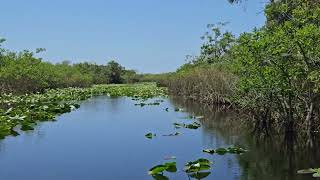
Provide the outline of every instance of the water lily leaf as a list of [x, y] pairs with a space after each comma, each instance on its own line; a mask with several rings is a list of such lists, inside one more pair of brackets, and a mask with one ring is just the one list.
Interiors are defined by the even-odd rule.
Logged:
[[160, 105], [160, 103], [159, 102], [156, 102], [152, 103], [148, 103], [148, 105]]
[[148, 174], [151, 175], [153, 175], [161, 173], [165, 171], [170, 172], [176, 172], [177, 170], [176, 166], [176, 162], [169, 162], [167, 163], [155, 166], [149, 170]]
[[169, 178], [161, 174], [155, 174], [151, 176], [154, 178], [152, 179], [159, 180], [169, 180]]
[[155, 136], [157, 135], [152, 133], [148, 133], [144, 136], [147, 138], [151, 139]]
[[203, 179], [207, 177], [212, 173], [210, 172], [200, 172], [196, 173], [190, 174], [190, 178], [191, 177], [195, 179], [199, 179], [197, 180]]
[[175, 133], [170, 134], [166, 135], [162, 135], [165, 136], [177, 136], [181, 134], [178, 132]]
[[215, 150], [216, 153], [220, 155], [223, 155], [227, 153], [228, 152], [227, 149], [223, 148], [219, 148]]
[[155, 166], [149, 170], [148, 174], [150, 175], [154, 175], [162, 172], [166, 170], [167, 168], [167, 166], [163, 165], [158, 165], [156, 166]]
[[319, 176], [320, 178], [320, 172], [316, 172], [318, 173], [314, 173], [313, 176], [314, 177], [318, 178]]
[[174, 111], [179, 112], [179, 111], [182, 112], [185, 110], [181, 108], [175, 108]]
[[215, 150], [213, 149], [204, 149], [203, 152], [211, 154], [214, 154], [215, 152]]
[[311, 168], [307, 169], [298, 170], [297, 173], [300, 174], [310, 174], [315, 173], [315, 170]]
[[148, 105], [145, 103], [139, 103], [137, 104], [133, 104], [136, 106], [141, 106], [142, 107]]
[[188, 173], [200, 172], [201, 171], [210, 169], [210, 164], [211, 164], [213, 163], [208, 160], [203, 158], [201, 158], [195, 161], [189, 162], [185, 165], [184, 170], [185, 171]]
[[185, 124], [185, 128], [192, 129], [197, 129], [202, 126], [198, 123], [196, 122], [194, 122], [194, 123], [186, 125]]
[[171, 172], [177, 172], [176, 163], [177, 162], [170, 162], [163, 164], [167, 167], [166, 171]]
[[240, 147], [231, 147], [227, 148], [228, 153], [239, 154], [246, 152], [247, 150], [244, 149]]

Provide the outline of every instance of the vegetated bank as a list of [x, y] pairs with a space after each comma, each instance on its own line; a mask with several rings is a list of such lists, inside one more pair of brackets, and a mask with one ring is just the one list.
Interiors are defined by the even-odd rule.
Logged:
[[16, 136], [19, 135], [19, 129], [23, 131], [32, 130], [37, 123], [43, 121], [53, 121], [57, 115], [72, 111], [72, 110], [80, 107], [79, 101], [93, 97], [91, 96], [106, 95], [112, 97], [126, 96], [135, 98], [136, 99], [145, 99], [157, 96], [165, 96], [167, 93], [166, 88], [159, 88], [153, 83], [142, 83], [138, 84], [114, 85], [98, 85], [88, 88], [74, 88], [52, 89], [40, 94], [40, 93], [20, 95], [4, 94], [0, 94], [0, 140], [10, 135]]
[[36, 50], [36, 52], [25, 51], [19, 52], [15, 52], [2, 48], [1, 49], [1, 44], [5, 41], [0, 39], [0, 93], [12, 93], [16, 94], [29, 93], [43, 92], [47, 89], [51, 89], [71, 87], [89, 87], [95, 84], [126, 83], [130, 83], [138, 81], [139, 75], [133, 70], [128, 70], [115, 61], [109, 61], [106, 65], [102, 65], [86, 62], [73, 64], [69, 61], [64, 61], [61, 63], [53, 64], [35, 56], [38, 53], [42, 52], [44, 49], [40, 48]]
[[251, 32], [242, 33], [239, 37], [234, 36], [231, 32], [224, 30], [225, 24], [209, 25], [209, 31], [203, 36], [204, 42], [201, 48], [201, 55], [191, 58], [188, 63], [179, 68], [177, 72], [157, 75], [145, 75], [144, 80], [155, 80], [161, 85], [167, 86], [171, 94], [178, 95], [205, 103], [218, 105], [243, 111], [248, 116], [255, 132], [266, 135], [273, 133], [287, 135], [292, 138], [292, 134], [298, 134], [305, 137], [310, 137], [320, 130], [320, 110], [319, 106], [320, 88], [320, 1], [300, 0], [285, 1], [281, 0], [268, 3], [265, 8], [266, 23], [263, 27], [255, 29]]

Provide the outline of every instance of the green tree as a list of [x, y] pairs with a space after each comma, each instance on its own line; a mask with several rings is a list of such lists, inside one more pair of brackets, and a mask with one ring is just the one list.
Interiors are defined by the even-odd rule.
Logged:
[[123, 79], [121, 77], [122, 73], [124, 69], [120, 64], [113, 60], [109, 62], [108, 62], [107, 66], [108, 72], [107, 77], [109, 81], [109, 83], [115, 84], [120, 83], [124, 82], [123, 81]]

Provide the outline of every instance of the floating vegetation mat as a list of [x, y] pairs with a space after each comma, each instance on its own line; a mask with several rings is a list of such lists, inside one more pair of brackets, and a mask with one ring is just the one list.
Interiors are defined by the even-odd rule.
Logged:
[[97, 85], [90, 88], [74, 88], [56, 89], [49, 90], [44, 93], [27, 94], [23, 95], [1, 94], [0, 97], [0, 138], [2, 139], [10, 135], [15, 136], [19, 135], [18, 129], [24, 131], [33, 130], [38, 121], [54, 121], [55, 117], [58, 115], [69, 112], [80, 107], [78, 103], [79, 101], [88, 99], [94, 96], [105, 95], [112, 97], [128, 96], [137, 99], [145, 100], [149, 98], [162, 96], [166, 96], [167, 92], [165, 88], [159, 88], [153, 83], [140, 83], [142, 84], [122, 85]]

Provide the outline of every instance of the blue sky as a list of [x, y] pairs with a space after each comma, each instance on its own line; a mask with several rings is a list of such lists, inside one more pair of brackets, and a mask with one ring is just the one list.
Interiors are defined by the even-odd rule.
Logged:
[[51, 0], [2, 0], [0, 13], [1, 21], [0, 36], [7, 39], [3, 47], [17, 51], [25, 49], [34, 50], [40, 47], [46, 48], [47, 52], [41, 53], [41, 57], [51, 62], [60, 62], [64, 60], [69, 60], [73, 62], [88, 61], [104, 64], [111, 59], [115, 59], [121, 64], [128, 68], [137, 70], [144, 73], [149, 72], [155, 73], [172, 71], [185, 62], [185, 55], [197, 55], [202, 42], [200, 38], [206, 30], [206, 24], [229, 21], [228, 29], [237, 34], [262, 26], [265, 20], [263, 12], [264, 2], [250, 0], [242, 5], [231, 5], [225, 0]]

